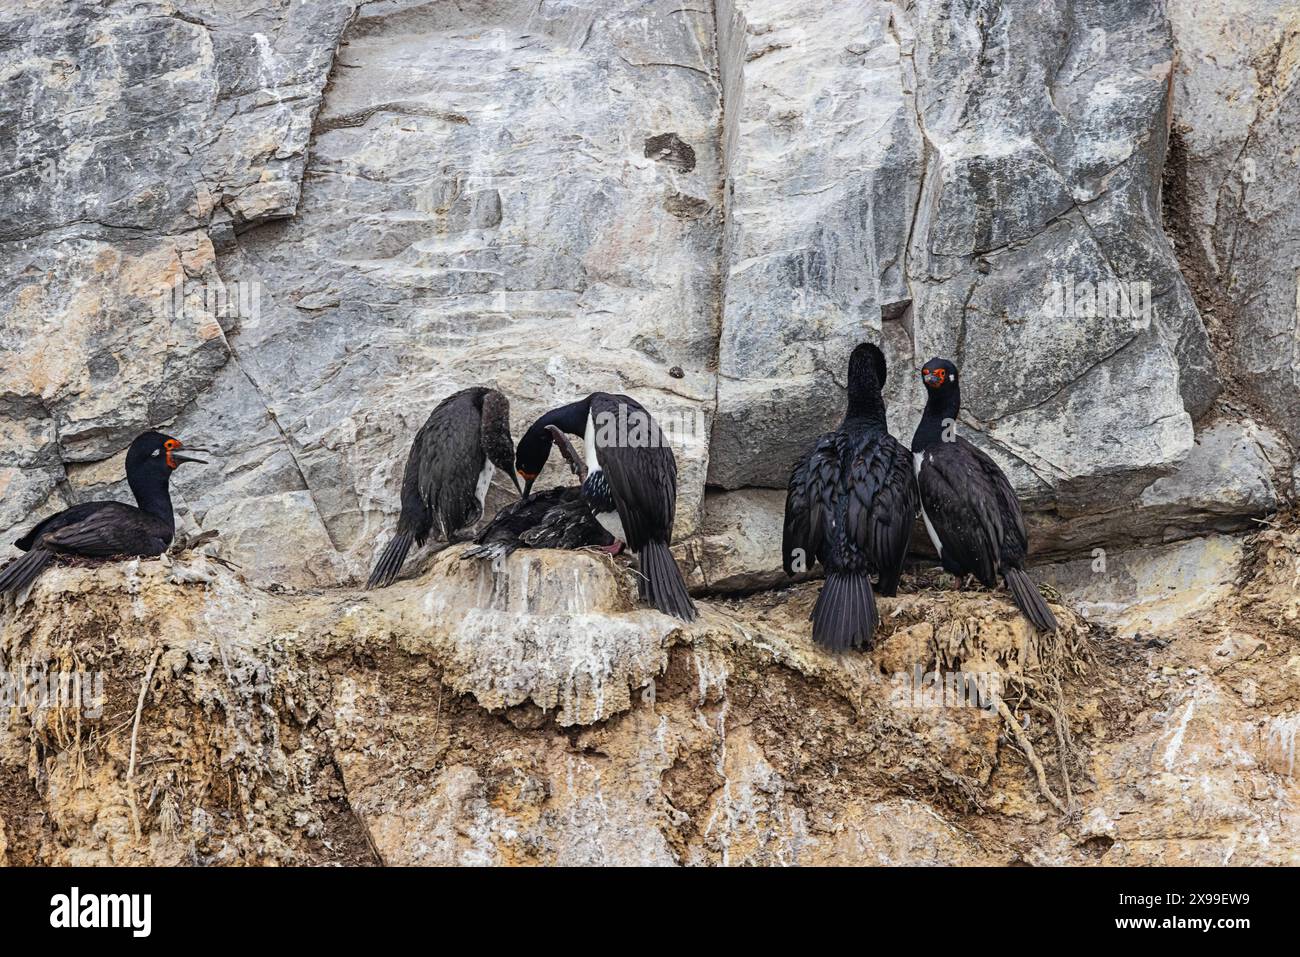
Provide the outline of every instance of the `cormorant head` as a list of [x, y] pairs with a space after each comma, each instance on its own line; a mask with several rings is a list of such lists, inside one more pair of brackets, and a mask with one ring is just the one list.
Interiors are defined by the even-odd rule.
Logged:
[[534, 482], [544, 467], [551, 451], [553, 443], [552, 436], [540, 420], [531, 426], [521, 439], [515, 452], [515, 465], [519, 476], [524, 480], [523, 493], [524, 499], [528, 498]]
[[849, 366], [849, 381], [862, 380], [868, 369], [874, 372], [877, 385], [883, 389], [886, 380], [887, 366], [884, 354], [880, 348], [873, 343], [865, 342], [855, 347], [850, 357]]
[[[204, 460], [182, 453], [183, 444], [177, 439], [155, 431], [149, 431], [138, 436], [129, 446], [126, 459], [126, 468], [128, 475], [154, 475], [165, 479], [182, 464], [188, 462], [207, 464]], [[206, 450], [194, 448], [185, 450], [191, 452], [202, 452]]]
[[958, 380], [958, 370], [954, 363], [946, 359], [937, 357], [932, 359], [924, 365], [921, 371], [921, 378], [927, 390], [931, 393], [946, 393], [956, 388]]
[[490, 390], [483, 396], [481, 427], [484, 450], [490, 462], [497, 468], [508, 474], [518, 490], [522, 492], [515, 472], [515, 460], [514, 445], [510, 430], [509, 413], [509, 401], [497, 390]]

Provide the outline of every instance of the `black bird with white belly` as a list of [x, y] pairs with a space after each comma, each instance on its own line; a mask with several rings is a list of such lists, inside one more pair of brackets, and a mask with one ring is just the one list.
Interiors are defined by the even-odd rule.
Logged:
[[974, 575], [985, 587], [994, 587], [1001, 573], [1016, 605], [1036, 629], [1053, 632], [1058, 624], [1040, 593], [1022, 567], [1028, 551], [1027, 532], [1018, 500], [1006, 476], [990, 457], [955, 432], [960, 405], [959, 372], [951, 361], [935, 357], [922, 368], [921, 376], [928, 393], [926, 408], [911, 445], [926, 529], [945, 570], [957, 576]]
[[[461, 559], [500, 559], [520, 548], [580, 549], [589, 547], [609, 550], [616, 544], [612, 535], [596, 520], [582, 494], [581, 484], [557, 487], [521, 498], [504, 506], [475, 539], [475, 546], [462, 553]], [[547, 427], [554, 442], [581, 483], [586, 480], [588, 471], [565, 434], [554, 425]]]
[[153, 557], [165, 551], [175, 536], [175, 521], [169, 490], [170, 475], [182, 464], [204, 462], [183, 452], [180, 440], [151, 430], [137, 437], [128, 448], [125, 466], [128, 484], [137, 502], [135, 506], [115, 501], [96, 501], [79, 504], [46, 518], [14, 543], [27, 553], [0, 571], [0, 594], [20, 591], [35, 580], [57, 555], [94, 558]]
[[413, 543], [422, 546], [431, 535], [440, 541], [451, 542], [481, 519], [485, 497], [496, 468], [504, 470], [519, 488], [514, 472], [514, 446], [510, 431], [508, 399], [497, 390], [472, 386], [447, 397], [433, 411], [414, 439], [406, 463], [401, 490], [401, 510], [396, 533], [381, 554], [367, 583], [367, 588], [388, 586], [396, 578]]
[[691, 622], [698, 614], [670, 551], [677, 490], [677, 464], [657, 423], [643, 406], [626, 396], [599, 392], [545, 414], [528, 429], [516, 449], [516, 462], [527, 498], [554, 445], [550, 425], [584, 440], [588, 474], [581, 487], [583, 497], [598, 522], [616, 539], [638, 555], [641, 574], [639, 584], [641, 596], [660, 611]]
[[895, 594], [919, 505], [907, 450], [888, 431], [882, 389], [887, 374], [885, 357], [878, 347], [866, 342], [854, 348], [849, 361], [847, 410], [839, 428], [823, 435], [796, 464], [789, 480], [783, 538], [783, 565], [788, 575], [811, 570], [814, 561], [822, 562], [827, 576], [812, 612], [813, 641], [833, 651], [871, 647], [879, 616], [870, 575], [879, 575], [878, 590], [887, 597]]

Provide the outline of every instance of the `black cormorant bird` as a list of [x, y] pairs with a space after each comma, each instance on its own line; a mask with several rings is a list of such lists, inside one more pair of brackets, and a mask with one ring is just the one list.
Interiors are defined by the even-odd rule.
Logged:
[[482, 517], [483, 503], [496, 467], [505, 471], [519, 488], [514, 468], [514, 450], [509, 421], [509, 401], [497, 390], [472, 386], [447, 397], [437, 406], [416, 435], [407, 458], [401, 490], [401, 510], [396, 533], [381, 554], [368, 581], [367, 588], [388, 586], [397, 576], [413, 543], [422, 546], [432, 533], [437, 540], [450, 542]]
[[855, 347], [849, 360], [847, 409], [840, 427], [821, 436], [809, 452], [795, 464], [788, 487], [783, 540], [783, 565], [788, 575], [811, 570], [814, 561], [821, 561], [827, 576], [812, 612], [813, 640], [833, 651], [871, 646], [879, 618], [870, 576], [877, 573], [880, 593], [894, 596], [919, 506], [907, 449], [888, 433], [882, 389], [886, 375], [885, 357], [877, 346], [866, 342]]
[[169, 489], [170, 474], [184, 462], [204, 462], [181, 452], [181, 441], [152, 430], [137, 437], [128, 448], [125, 466], [128, 483], [138, 506], [112, 501], [95, 501], [76, 505], [41, 521], [14, 544], [28, 554], [10, 563], [0, 574], [0, 594], [19, 591], [35, 580], [56, 556], [75, 556], [97, 558], [158, 556], [165, 551], [174, 538], [175, 524]]
[[934, 358], [923, 367], [921, 376], [928, 393], [926, 408], [911, 445], [926, 529], [946, 571], [957, 576], [974, 575], [986, 588], [995, 586], [999, 572], [1004, 578], [1016, 604], [1027, 619], [1039, 630], [1054, 631], [1058, 622], [1022, 566], [1028, 550], [1027, 533], [1018, 500], [1004, 473], [986, 454], [954, 432], [961, 403], [957, 367], [947, 359]]
[[584, 438], [588, 474], [581, 487], [583, 497], [599, 523], [616, 539], [638, 555], [641, 574], [638, 591], [658, 610], [690, 622], [698, 615], [670, 549], [675, 510], [677, 469], [675, 458], [656, 422], [642, 406], [628, 396], [599, 392], [545, 414], [530, 427], [518, 444], [515, 463], [524, 482], [525, 498], [548, 459], [553, 442], [550, 425], [568, 434]]
[[[521, 547], [569, 549], [592, 547], [615, 552], [618, 542], [593, 516], [579, 486], [558, 487], [519, 499], [504, 506], [475, 539], [476, 546], [462, 553], [461, 559], [500, 559]], [[581, 483], [587, 478], [587, 469], [564, 434], [554, 425], [547, 427], [555, 443]]]

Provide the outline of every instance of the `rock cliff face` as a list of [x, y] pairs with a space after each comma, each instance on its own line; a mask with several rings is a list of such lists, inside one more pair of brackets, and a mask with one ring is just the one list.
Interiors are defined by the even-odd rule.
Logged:
[[[1042, 571], [1118, 634], [1216, 627], [1241, 568], [1259, 568], [1239, 535], [1291, 497], [1294, 486], [1300, 237], [1300, 12], [1283, 0], [1228, 4], [1002, 0], [673, 0], [378, 0], [15, 1], [0, 17], [0, 542], [39, 517], [88, 497], [123, 496], [122, 455], [134, 434], [155, 425], [214, 450], [214, 463], [175, 480], [184, 530], [220, 530], [220, 555], [240, 568], [68, 570], [3, 617], [8, 654], [103, 656], [123, 698], [90, 751], [39, 720], [5, 745], [3, 788], [15, 798], [0, 844], [19, 859], [680, 860], [1000, 859], [1085, 860], [1115, 843], [1131, 859], [1278, 859], [1294, 852], [1263, 829], [1230, 851], [1215, 837], [1268, 816], [1247, 797], [1180, 844], [1181, 783], [1193, 740], [1202, 766], [1250, 768], [1276, 822], [1293, 818], [1294, 787], [1263, 741], [1294, 733], [1294, 685], [1257, 712], [1260, 693], [1207, 676], [1218, 661], [1200, 644], [1092, 655], [1101, 671], [1145, 684], [1104, 720], [1077, 697], [1067, 723], [1094, 758], [1044, 751], [1053, 788], [1069, 767], [1095, 782], [1093, 838], [1065, 841], [1047, 820], [1036, 783], [1002, 761], [1007, 730], [966, 717], [897, 729], [862, 704], [880, 691], [870, 662], [820, 660], [800, 636], [809, 593], [724, 599], [777, 582], [781, 490], [795, 455], [840, 414], [847, 351], [865, 337], [887, 349], [891, 426], [906, 439], [919, 416], [918, 363], [940, 353], [966, 369], [964, 431], [1005, 466], [1027, 503]], [[389, 600], [337, 590], [361, 578], [394, 523], [402, 461], [413, 434], [442, 396], [476, 382], [508, 393], [517, 435], [536, 413], [599, 388], [635, 393], [671, 431], [681, 468], [677, 550], [694, 589], [716, 596], [705, 625], [686, 633], [626, 605], [622, 580], [587, 559], [540, 558], [493, 582], [444, 557], [422, 556], [422, 575]], [[157, 649], [140, 766], [127, 782], [120, 727]], [[906, 627], [940, 627], [951, 601], [941, 596], [905, 612]], [[482, 650], [549, 649], [498, 674]], [[1155, 806], [1139, 828], [1119, 791], [1130, 786]], [[995, 826], [970, 823], [989, 801], [1017, 808]], [[1155, 743], [1172, 757], [1149, 777], [1136, 757]], [[88, 773], [114, 797], [77, 809]], [[591, 594], [582, 607], [562, 608], [568, 577]], [[1270, 656], [1290, 639], [1251, 622]], [[66, 797], [53, 832], [32, 823]], [[427, 823], [417, 847], [402, 840], [412, 820]], [[1177, 710], [1178, 747], [1159, 736]], [[1236, 729], [1215, 742], [1202, 720]], [[1171, 574], [1188, 594], [1167, 601]]]
[[[1295, 308], [1295, 15], [1287, 3], [1244, 5], [1235, 30], [1194, 4], [977, 2], [527, 2], [65, 3], [31, 0], [6, 6], [0, 63], [5, 207], [0, 213], [3, 528], [101, 491], [121, 476], [115, 457], [144, 424], [162, 424], [216, 448], [219, 465], [179, 478], [187, 521], [223, 532], [232, 556], [257, 577], [310, 586], [361, 573], [393, 521], [402, 456], [414, 431], [441, 396], [468, 383], [491, 382], [511, 395], [517, 427], [545, 408], [598, 388], [633, 391], [673, 428], [683, 469], [679, 537], [696, 535], [740, 512], [770, 527], [791, 460], [840, 411], [846, 352], [863, 337], [883, 342], [894, 365], [889, 390], [893, 427], [907, 435], [920, 412], [915, 367], [935, 352], [955, 356], [967, 369], [967, 430], [1006, 466], [1035, 508], [1040, 553], [1055, 556], [1245, 526], [1291, 489]], [[769, 573], [770, 555], [713, 577]], [[1216, 508], [1222, 472], [1245, 493]], [[1212, 427], [1214, 457], [1196, 453]], [[278, 545], [254, 547], [268, 527]]]

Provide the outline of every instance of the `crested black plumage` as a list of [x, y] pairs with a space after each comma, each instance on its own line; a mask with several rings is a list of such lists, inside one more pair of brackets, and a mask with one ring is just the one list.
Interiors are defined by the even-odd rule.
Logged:
[[169, 492], [170, 474], [184, 462], [204, 462], [180, 451], [182, 442], [152, 430], [137, 437], [128, 448], [125, 466], [129, 486], [138, 504], [134, 506], [115, 501], [98, 501], [79, 504], [45, 519], [14, 543], [28, 554], [10, 563], [0, 573], [0, 594], [20, 591], [37, 578], [49, 563], [59, 555], [98, 558], [157, 556], [167, 549], [175, 534], [174, 514]]
[[1027, 533], [1018, 500], [1006, 476], [990, 457], [955, 432], [961, 402], [957, 367], [947, 359], [934, 358], [922, 368], [922, 379], [928, 392], [927, 405], [911, 444], [926, 529], [946, 571], [959, 576], [972, 574], [986, 587], [994, 587], [1001, 573], [1018, 608], [1037, 630], [1050, 631], [1057, 629], [1057, 622], [1037, 588], [1022, 568], [1028, 551]]
[[[593, 516], [579, 486], [559, 487], [521, 498], [503, 507], [475, 540], [475, 546], [461, 554], [462, 559], [500, 559], [521, 547], [571, 549], [590, 547], [608, 548], [615, 540]], [[547, 429], [580, 482], [586, 481], [588, 471], [564, 433], [553, 425]]]
[[816, 561], [826, 568], [826, 579], [812, 613], [814, 641], [834, 651], [857, 647], [870, 648], [879, 618], [870, 575], [879, 575], [878, 589], [887, 596], [895, 595], [918, 507], [916, 490], [906, 449], [888, 433], [882, 389], [886, 374], [885, 357], [878, 347], [864, 342], [850, 356], [847, 411], [839, 428], [822, 435], [793, 469], [788, 488], [783, 539], [783, 564], [787, 575], [810, 570]]
[[641, 573], [639, 584], [641, 597], [661, 611], [690, 622], [698, 615], [670, 549], [675, 510], [677, 470], [675, 458], [655, 420], [642, 405], [624, 395], [596, 392], [582, 400], [548, 412], [530, 427], [520, 442], [515, 457], [521, 475], [525, 480], [525, 496], [543, 467], [553, 446], [552, 425], [567, 434], [584, 437], [588, 475], [582, 485], [583, 498], [600, 524], [638, 556]]
[[503, 469], [518, 486], [514, 471], [514, 446], [510, 432], [508, 399], [497, 390], [471, 386], [441, 401], [417, 433], [407, 457], [401, 491], [401, 510], [395, 535], [382, 552], [367, 583], [367, 588], [386, 587], [396, 578], [413, 543], [422, 546], [429, 537], [449, 542], [479, 521], [494, 468]]

